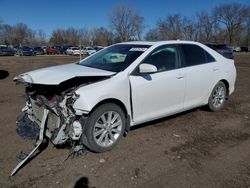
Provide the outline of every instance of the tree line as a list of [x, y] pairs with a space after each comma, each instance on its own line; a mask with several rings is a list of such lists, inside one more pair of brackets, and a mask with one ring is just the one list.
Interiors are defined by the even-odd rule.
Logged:
[[219, 5], [209, 11], [198, 11], [192, 19], [178, 14], [168, 15], [164, 18], [160, 18], [152, 28], [147, 28], [145, 20], [133, 6], [125, 5], [120, 5], [113, 8], [108, 16], [109, 22], [109, 28], [103, 27], [89, 29], [85, 28], [77, 29], [71, 27], [64, 29], [57, 29], [53, 30], [50, 38], [47, 38], [46, 33], [42, 30], [34, 31], [22, 22], [12, 26], [0, 20], [0, 44], [14, 45], [80, 45], [99, 45], [106, 46], [118, 42], [136, 40], [148, 40], [152, 41], [157, 40], [174, 40], [178, 39], [185, 40], [191, 40], [203, 42], [221, 42], [226, 43], [231, 46], [250, 46], [250, 7], [239, 3], [229, 3]]

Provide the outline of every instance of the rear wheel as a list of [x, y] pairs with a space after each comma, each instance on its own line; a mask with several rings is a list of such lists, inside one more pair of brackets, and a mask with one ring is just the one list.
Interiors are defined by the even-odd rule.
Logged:
[[121, 138], [124, 132], [126, 120], [125, 122], [125, 116], [123, 110], [117, 105], [112, 103], [108, 103], [100, 106], [95, 109], [88, 119], [86, 126], [85, 133], [86, 142], [85, 143], [89, 149], [95, 152], [104, 152], [112, 149], [118, 142]]
[[208, 103], [208, 106], [209, 110], [214, 111], [218, 111], [223, 107], [225, 102], [226, 96], [227, 91], [224, 83], [220, 81], [220, 82], [217, 83], [213, 89], [211, 94], [210, 95]]

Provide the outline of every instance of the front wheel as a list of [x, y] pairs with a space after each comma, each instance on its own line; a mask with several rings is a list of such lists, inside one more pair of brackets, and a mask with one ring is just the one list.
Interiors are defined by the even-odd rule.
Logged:
[[123, 110], [117, 105], [112, 103], [108, 103], [100, 106], [95, 109], [88, 119], [86, 126], [85, 133], [83, 137], [85, 136], [86, 140], [85, 145], [91, 150], [95, 152], [104, 152], [112, 149], [118, 142], [121, 138], [124, 133], [125, 126], [126, 120]]
[[225, 102], [226, 96], [227, 91], [224, 83], [220, 81], [220, 82], [217, 83], [213, 89], [211, 94], [210, 95], [208, 103], [208, 107], [210, 111], [218, 111], [223, 107]]

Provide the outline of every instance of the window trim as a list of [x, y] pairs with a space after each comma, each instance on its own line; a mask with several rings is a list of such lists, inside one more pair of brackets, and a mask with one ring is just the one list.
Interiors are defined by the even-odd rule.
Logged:
[[[187, 44], [183, 43], [185, 44], [180, 44], [181, 61], [181, 66], [180, 64], [181, 68], [183, 68], [197, 66], [211, 63], [216, 62], [216, 59], [206, 50], [200, 46], [196, 44], [189, 44], [185, 43]], [[206, 62], [204, 63], [197, 64], [195, 65], [191, 65], [187, 66], [187, 62], [183, 47], [184, 45], [193, 46], [195, 46], [201, 48], [203, 51], [203, 53], [205, 57]], [[208, 60], [207, 53], [215, 60], [210, 62]]]
[[[154, 49], [145, 57], [144, 58], [135, 68], [131, 73], [130, 75], [137, 76], [146, 75], [144, 74], [148, 75], [160, 73], [174, 70], [181, 68], [182, 68], [181, 65], [181, 61], [182, 57], [181, 59], [180, 45], [178, 44], [166, 44], [159, 46]], [[144, 63], [147, 58], [153, 54], [151, 53], [153, 53], [160, 48], [166, 47], [164, 46], [171, 47], [175, 47], [177, 51], [177, 59], [176, 68], [171, 70], [159, 71], [151, 73], [139, 73], [139, 66]]]

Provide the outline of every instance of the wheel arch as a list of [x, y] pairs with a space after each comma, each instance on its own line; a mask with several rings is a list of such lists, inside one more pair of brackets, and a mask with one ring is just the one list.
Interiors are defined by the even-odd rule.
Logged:
[[126, 118], [125, 133], [125, 137], [126, 135], [130, 129], [130, 121], [131, 119], [127, 109], [124, 103], [121, 101], [117, 99], [113, 98], [107, 98], [109, 99], [105, 99], [99, 102], [91, 109], [90, 113], [91, 113], [98, 107], [103, 104], [112, 103], [118, 105], [123, 111]]
[[122, 111], [123, 109], [125, 115], [129, 114], [128, 113], [127, 109], [126, 108], [126, 107], [123, 102], [117, 99], [113, 98], [107, 98], [109, 99], [105, 99], [99, 102], [92, 108], [90, 113], [92, 112], [98, 107], [103, 104], [108, 103], [113, 103], [117, 105], [122, 108]]
[[226, 99], [228, 99], [230, 91], [229, 90], [229, 82], [225, 79], [221, 79], [220, 81], [224, 83], [226, 88]]

